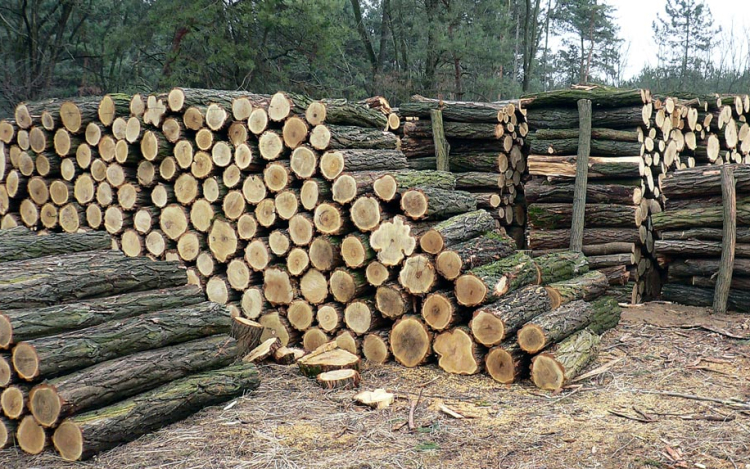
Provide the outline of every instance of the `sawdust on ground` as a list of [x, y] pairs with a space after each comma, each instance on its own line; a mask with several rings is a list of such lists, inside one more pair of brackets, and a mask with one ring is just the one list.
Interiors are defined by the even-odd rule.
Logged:
[[[557, 394], [539, 391], [527, 382], [511, 386], [499, 385], [484, 375], [468, 377], [449, 375], [432, 365], [409, 370], [394, 364], [366, 368], [363, 372], [363, 389], [385, 388], [397, 395], [396, 403], [387, 410], [375, 411], [352, 404], [353, 391], [325, 392], [313, 382], [297, 374], [295, 366], [262, 365], [262, 387], [225, 406], [207, 409], [188, 419], [82, 463], [66, 464], [51, 451], [32, 458], [12, 449], [0, 452], [0, 468], [41, 468], [92, 467], [114, 469], [155, 467], [162, 468], [497, 468], [687, 468], [750, 469], [750, 339], [750, 315], [709, 316], [704, 309], [655, 303], [625, 310], [621, 324], [605, 335], [597, 361], [590, 367], [595, 376], [576, 383]], [[415, 430], [409, 430], [407, 422], [412, 402], [419, 401], [414, 410]], [[440, 404], [465, 417], [458, 420], [440, 411]]]

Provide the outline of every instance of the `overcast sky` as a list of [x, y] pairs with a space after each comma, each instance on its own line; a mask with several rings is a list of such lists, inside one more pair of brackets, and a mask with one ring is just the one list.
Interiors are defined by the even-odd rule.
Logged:
[[[608, 3], [616, 7], [621, 36], [630, 47], [625, 78], [629, 78], [638, 73], [644, 65], [656, 65], [656, 46], [653, 40], [652, 22], [656, 19], [656, 15], [663, 16], [666, 0], [608, 0]], [[750, 0], [705, 0], [713, 15], [715, 25], [721, 26], [725, 35], [734, 27], [734, 37], [744, 44], [744, 50], [747, 55], [748, 45], [750, 38]]]

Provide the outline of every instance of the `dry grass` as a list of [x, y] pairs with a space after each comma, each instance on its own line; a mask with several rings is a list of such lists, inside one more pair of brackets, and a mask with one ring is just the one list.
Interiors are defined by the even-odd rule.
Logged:
[[[643, 468], [662, 467], [750, 469], [750, 412], [721, 403], [660, 395], [652, 392], [676, 392], [723, 400], [738, 399], [750, 405], [750, 342], [691, 326], [699, 325], [744, 336], [750, 335], [750, 316], [729, 316], [708, 319], [701, 309], [655, 304], [627, 311], [620, 327], [606, 334], [595, 368], [617, 360], [609, 369], [556, 395], [541, 392], [527, 383], [508, 387], [500, 386], [484, 376], [462, 377], [445, 374], [434, 365], [409, 370], [395, 365], [370, 368], [362, 372], [365, 389], [383, 387], [397, 394], [397, 402], [386, 411], [373, 411], [352, 405], [352, 391], [325, 392], [296, 372], [295, 367], [262, 366], [262, 387], [228, 407], [207, 409], [193, 417], [80, 464], [64, 464], [51, 451], [37, 457], [27, 457], [12, 449], [0, 452], [0, 468], [38, 467], [165, 468], [488, 468]], [[410, 432], [406, 424], [410, 404], [425, 383], [419, 405], [415, 408], [416, 431]], [[440, 412], [437, 407], [441, 403], [469, 418], [456, 420]]]

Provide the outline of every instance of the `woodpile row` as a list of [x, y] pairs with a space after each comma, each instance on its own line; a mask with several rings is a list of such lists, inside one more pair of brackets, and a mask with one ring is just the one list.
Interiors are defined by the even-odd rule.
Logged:
[[[516, 251], [516, 244], [498, 224], [500, 206], [484, 210], [483, 192], [501, 191], [499, 161], [519, 152], [520, 134], [512, 135], [522, 113], [507, 103], [491, 110], [493, 123], [475, 123], [482, 138], [460, 138], [492, 160], [488, 189], [471, 192], [459, 173], [411, 168], [404, 150], [407, 145], [396, 133], [402, 122], [381, 98], [355, 104], [339, 100], [314, 101], [285, 93], [266, 96], [245, 93], [175, 88], [166, 95], [124, 97], [120, 96], [18, 106], [15, 137], [40, 126], [75, 140], [78, 147], [54, 145], [45, 149], [50, 161], [70, 162], [76, 170], [60, 180], [72, 182], [73, 206], [56, 224], [71, 232], [85, 225], [117, 235], [119, 247], [129, 256], [144, 253], [159, 259], [178, 259], [187, 265], [191, 281], [205, 287], [209, 300], [229, 304], [233, 312], [264, 325], [262, 356], [276, 355], [274, 348], [300, 343], [308, 352], [334, 340], [340, 348], [380, 364], [392, 358], [407, 366], [418, 366], [436, 355], [443, 370], [471, 375], [485, 368], [499, 381], [511, 382], [528, 367], [516, 364], [525, 355], [513, 347], [512, 335], [536, 317], [551, 312], [549, 336], [544, 321], [530, 351], [537, 352], [590, 324], [595, 329], [620, 313], [611, 303], [585, 303], [603, 294], [609, 282], [603, 273], [589, 274], [584, 256], [561, 251], [534, 259]], [[4, 213], [31, 227], [40, 227], [38, 214], [49, 201], [26, 192], [31, 180], [21, 183], [20, 160], [38, 161], [42, 144], [25, 151], [19, 143], [11, 143], [6, 189], [11, 186]], [[508, 179], [521, 183], [522, 157], [502, 187], [509, 191]], [[451, 140], [450, 161], [460, 160], [459, 140]], [[29, 176], [48, 182], [57, 173], [37, 176], [35, 164]], [[101, 186], [111, 188], [112, 199], [99, 200]], [[441, 113], [448, 107], [476, 107], [468, 103], [440, 104]], [[96, 150], [84, 136], [100, 134]], [[442, 128], [451, 139], [451, 121], [446, 119]], [[92, 153], [91, 162], [81, 161], [78, 154]], [[106, 152], [112, 142], [121, 151]], [[468, 177], [483, 171], [475, 166]]]
[[597, 87], [576, 87], [576, 89], [556, 91], [524, 97], [520, 104], [528, 110], [529, 146], [528, 166], [531, 177], [525, 188], [528, 211], [527, 243], [529, 248], [540, 254], [568, 248], [570, 242], [577, 155], [579, 148], [579, 115], [576, 107], [579, 99], [591, 100], [592, 112], [584, 229], [583, 234], [583, 252], [588, 256], [591, 268], [607, 273], [621, 301], [639, 302], [658, 295], [658, 276], [653, 258], [653, 234], [650, 217], [662, 210], [658, 181], [662, 153], [666, 147], [665, 139], [658, 127], [653, 125], [654, 103], [648, 90], [615, 90]]
[[257, 369], [250, 363], [235, 364], [239, 356], [258, 343], [262, 329], [259, 324], [235, 319], [233, 325], [227, 307], [208, 301], [200, 286], [188, 285], [186, 271], [178, 262], [154, 261], [145, 257], [127, 257], [121, 251], [111, 250], [112, 240], [106, 232], [38, 235], [22, 227], [0, 230], [0, 449], [16, 444], [23, 451], [35, 455], [52, 445], [66, 461], [83, 459], [184, 418], [206, 406], [216, 405], [258, 387]]
[[[654, 227], [657, 231], [656, 251], [659, 262], [667, 272], [666, 281], [662, 288], [663, 299], [696, 306], [712, 306], [721, 265], [723, 243], [730, 243], [734, 258], [728, 269], [731, 275], [728, 303], [729, 309], [746, 312], [750, 310], [750, 297], [747, 293], [750, 279], [750, 219], [748, 215], [750, 200], [750, 166], [743, 164], [731, 166], [703, 166], [671, 172], [662, 182], [666, 203], [666, 210], [654, 218]], [[722, 191], [728, 189], [736, 186], [736, 200], [734, 210], [736, 226], [733, 240], [724, 231], [725, 210]], [[721, 172], [731, 168], [733, 174], [726, 181]]]
[[409, 166], [417, 169], [434, 168], [454, 172], [457, 178], [457, 189], [464, 190], [474, 193], [480, 207], [489, 211], [515, 240], [520, 248], [525, 245], [524, 229], [526, 218], [526, 210], [523, 192], [524, 176], [527, 172], [524, 145], [528, 130], [525, 114], [516, 101], [484, 103], [459, 102], [430, 99], [415, 95], [410, 101], [401, 105], [397, 112], [405, 121], [399, 130], [403, 133], [402, 149], [408, 160]]

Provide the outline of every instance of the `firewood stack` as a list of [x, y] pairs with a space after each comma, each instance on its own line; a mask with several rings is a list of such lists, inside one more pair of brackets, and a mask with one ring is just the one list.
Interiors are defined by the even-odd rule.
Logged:
[[579, 134], [577, 100], [590, 99], [592, 103], [591, 136], [583, 251], [588, 256], [591, 268], [606, 272], [622, 300], [637, 302], [657, 294], [658, 282], [654, 282], [653, 239], [650, 216], [661, 211], [658, 177], [660, 170], [660, 153], [658, 133], [652, 124], [653, 104], [649, 90], [617, 90], [595, 86], [549, 92], [522, 98], [521, 105], [528, 110], [527, 117], [530, 131], [528, 164], [531, 177], [525, 188], [528, 211], [527, 243], [530, 249], [541, 254], [569, 247]]
[[441, 110], [444, 136], [448, 143], [449, 165], [450, 171], [456, 173], [457, 189], [470, 191], [477, 200], [478, 206], [489, 211], [517, 242], [519, 248], [523, 248], [525, 241], [523, 233], [526, 220], [526, 210], [523, 192], [523, 181], [527, 164], [523, 146], [528, 130], [525, 114], [516, 101], [485, 103], [463, 102], [429, 99], [415, 94], [410, 102], [402, 103], [398, 110], [400, 115], [406, 120], [401, 129], [403, 133], [402, 148], [410, 167], [419, 169], [436, 168], [436, 156], [431, 111]]
[[[668, 173], [662, 182], [663, 193], [667, 200], [665, 211], [653, 217], [654, 226], [659, 238], [655, 243], [658, 262], [668, 271], [667, 283], [662, 288], [662, 295], [664, 299], [695, 306], [712, 306], [716, 276], [719, 270], [721, 254], [723, 217], [721, 172], [718, 166], [702, 166]], [[750, 251], [747, 244], [750, 240], [750, 219], [747, 215], [750, 175], [750, 166], [733, 164], [737, 198], [737, 228], [733, 274], [729, 298], [729, 308], [738, 311], [750, 311], [750, 297], [747, 293], [750, 282]]]
[[130, 257], [111, 249], [112, 241], [106, 232], [38, 235], [22, 227], [0, 230], [0, 407], [0, 449], [16, 443], [26, 453], [38, 454], [51, 442], [66, 461], [82, 459], [183, 418], [204, 407], [220, 403], [259, 385], [256, 370], [252, 364], [232, 365], [243, 347], [255, 347], [262, 328], [247, 322], [232, 327], [255, 332], [243, 334], [241, 341], [230, 337], [230, 316], [227, 307], [206, 301], [205, 293], [198, 286], [188, 285], [185, 269], [176, 262], [156, 261], [143, 257]]

